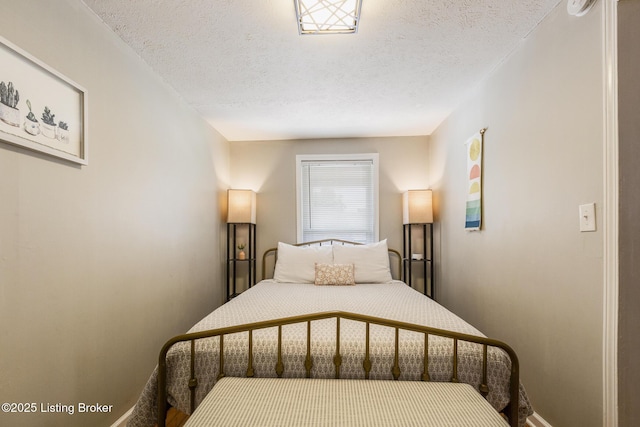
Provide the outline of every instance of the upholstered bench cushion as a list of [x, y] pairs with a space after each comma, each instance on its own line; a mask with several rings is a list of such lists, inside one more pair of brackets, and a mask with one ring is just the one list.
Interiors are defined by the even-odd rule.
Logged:
[[461, 384], [434, 382], [281, 378], [243, 378], [225, 377], [218, 382], [186, 423], [184, 427], [223, 426], [368, 426], [503, 427], [509, 425], [484, 398], [468, 384]]

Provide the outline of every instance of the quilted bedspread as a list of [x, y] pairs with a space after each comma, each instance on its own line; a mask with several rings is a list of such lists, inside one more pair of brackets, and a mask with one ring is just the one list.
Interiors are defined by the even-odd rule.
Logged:
[[[312, 284], [280, 283], [266, 279], [211, 313], [188, 331], [193, 332], [292, 316], [328, 311], [345, 311], [422, 325], [479, 336], [484, 336], [476, 329], [440, 305], [399, 281], [382, 284], [358, 284], [354, 286], [316, 286]], [[189, 413], [189, 353], [187, 344], [177, 344], [169, 353], [167, 359], [168, 375], [167, 382], [169, 403], [182, 412]], [[362, 366], [365, 350], [365, 324], [344, 319], [341, 323], [341, 378], [365, 378]], [[313, 363], [312, 378], [333, 378], [335, 371], [333, 360], [335, 353], [335, 319], [315, 321], [311, 326]], [[395, 333], [392, 328], [371, 325], [370, 354], [372, 365], [370, 379], [392, 379]], [[488, 381], [489, 393], [486, 400], [497, 410], [501, 410], [509, 403], [509, 384], [510, 362], [505, 353], [497, 349], [489, 349]], [[285, 367], [283, 377], [304, 377], [307, 336], [306, 324], [283, 326], [283, 360]], [[218, 374], [218, 337], [199, 341], [196, 345], [196, 375], [198, 379], [196, 405], [202, 401], [214, 385]], [[423, 370], [424, 335], [408, 331], [400, 331], [399, 350], [400, 380], [419, 380]], [[277, 328], [271, 328], [253, 332], [254, 369], [256, 377], [276, 377], [275, 368], [277, 360]], [[429, 374], [432, 381], [450, 381], [453, 370], [451, 339], [429, 337]], [[128, 427], [152, 427], [157, 421], [157, 371], [153, 371], [128, 422]], [[248, 333], [240, 333], [225, 337], [225, 376], [245, 377], [248, 357]], [[481, 345], [460, 342], [459, 346], [458, 378], [462, 382], [478, 387], [481, 382], [482, 369]], [[521, 384], [519, 404], [520, 425], [525, 425], [526, 417], [533, 412], [525, 391]]]

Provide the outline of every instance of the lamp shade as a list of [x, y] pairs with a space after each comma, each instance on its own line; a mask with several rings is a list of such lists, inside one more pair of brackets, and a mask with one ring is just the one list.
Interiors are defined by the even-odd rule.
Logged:
[[432, 190], [409, 190], [403, 194], [403, 224], [416, 224], [433, 223], [432, 194]]
[[256, 193], [251, 190], [234, 190], [228, 189], [228, 204], [227, 223], [249, 223], [256, 224]]

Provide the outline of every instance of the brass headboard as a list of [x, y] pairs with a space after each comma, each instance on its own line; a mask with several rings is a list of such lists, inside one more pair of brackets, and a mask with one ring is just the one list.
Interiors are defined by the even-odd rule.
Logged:
[[[362, 243], [332, 238], [294, 244], [291, 246], [322, 246], [335, 244], [350, 245], [361, 245]], [[273, 265], [275, 270], [275, 263], [277, 260], [277, 247], [273, 247], [265, 251], [262, 258], [262, 280], [266, 279], [266, 261], [268, 256], [274, 256], [275, 258]], [[389, 248], [388, 249], [390, 257], [396, 257], [397, 259], [398, 272], [399, 280], [402, 280], [402, 257], [399, 251]], [[273, 268], [271, 271], [271, 277], [273, 277]], [[393, 277], [393, 269], [391, 269], [392, 275]]]

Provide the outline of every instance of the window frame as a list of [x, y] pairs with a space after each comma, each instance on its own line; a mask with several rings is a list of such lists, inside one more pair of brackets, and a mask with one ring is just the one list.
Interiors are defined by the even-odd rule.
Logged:
[[296, 155], [296, 237], [297, 243], [303, 243], [303, 209], [302, 166], [304, 162], [320, 162], [325, 161], [329, 162], [350, 161], [371, 161], [373, 170], [372, 179], [374, 219], [374, 243], [379, 240], [379, 153], [359, 153], [357, 154], [306, 154]]

